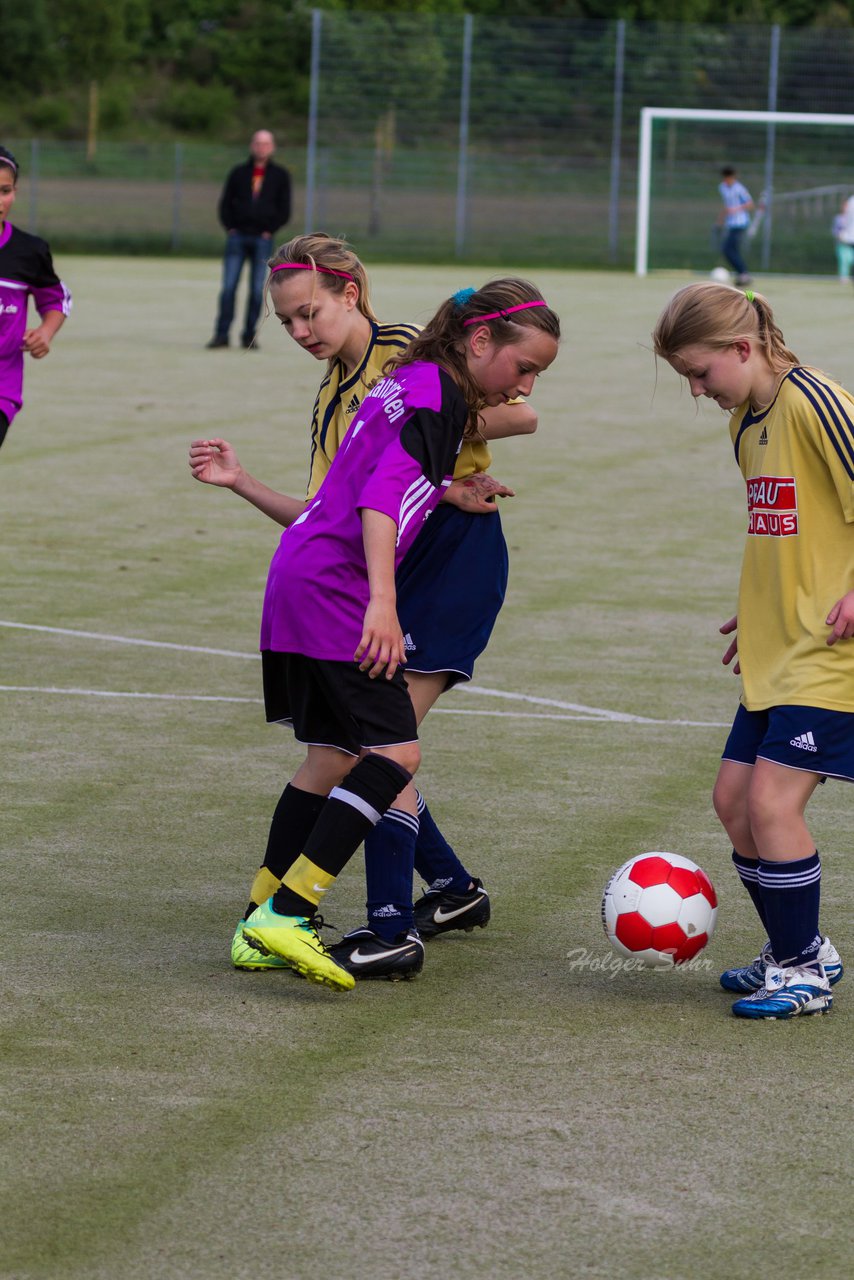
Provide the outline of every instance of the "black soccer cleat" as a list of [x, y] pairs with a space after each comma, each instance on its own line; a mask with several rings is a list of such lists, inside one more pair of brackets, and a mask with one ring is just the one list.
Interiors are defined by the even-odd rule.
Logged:
[[415, 925], [422, 937], [429, 938], [454, 930], [472, 931], [476, 927], [483, 928], [487, 926], [491, 915], [490, 899], [480, 880], [475, 878], [473, 889], [464, 893], [454, 893], [441, 888], [429, 888], [414, 906]]
[[338, 943], [328, 948], [330, 954], [338, 964], [358, 980], [369, 978], [387, 978], [391, 980], [409, 980], [414, 978], [422, 971], [424, 960], [424, 946], [416, 930], [411, 930], [398, 934], [394, 941], [386, 941], [369, 928], [361, 927], [351, 931]]

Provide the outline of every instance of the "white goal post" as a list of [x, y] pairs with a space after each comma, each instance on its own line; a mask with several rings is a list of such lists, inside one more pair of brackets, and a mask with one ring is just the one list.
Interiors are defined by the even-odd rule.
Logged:
[[646, 276], [648, 268], [650, 205], [652, 171], [652, 143], [653, 125], [656, 120], [686, 120], [777, 125], [784, 124], [819, 126], [854, 126], [854, 115], [771, 111], [750, 111], [646, 107], [641, 110], [639, 143], [635, 270], [637, 276]]

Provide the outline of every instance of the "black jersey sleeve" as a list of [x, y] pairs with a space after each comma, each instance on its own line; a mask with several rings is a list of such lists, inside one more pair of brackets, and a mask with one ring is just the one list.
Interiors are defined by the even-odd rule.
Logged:
[[60, 286], [61, 282], [55, 271], [49, 246], [43, 239], [14, 227], [10, 238], [0, 251], [0, 275], [12, 280], [18, 281], [34, 289], [50, 288]]
[[400, 437], [401, 446], [420, 464], [423, 473], [434, 487], [438, 487], [446, 476], [452, 474], [468, 417], [468, 407], [457, 385], [444, 371], [440, 371], [442, 396], [440, 409], [417, 408], [403, 426]]

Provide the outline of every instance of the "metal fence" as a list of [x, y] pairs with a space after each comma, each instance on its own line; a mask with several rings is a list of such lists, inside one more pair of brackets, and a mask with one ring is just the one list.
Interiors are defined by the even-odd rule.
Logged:
[[[328, 12], [312, 12], [312, 78], [305, 151], [279, 155], [295, 175], [296, 211], [288, 232], [315, 227], [346, 235], [370, 258], [630, 267], [633, 263], [639, 114], [644, 106], [853, 113], [854, 109], [854, 34], [851, 30], [678, 24]], [[48, 237], [56, 249], [218, 253], [221, 243], [215, 205], [226, 171], [243, 157], [242, 149], [196, 145], [134, 147], [103, 143], [89, 160], [82, 145], [18, 141], [24, 167], [17, 221]], [[757, 142], [709, 128], [666, 134], [661, 142], [671, 185], [661, 206], [662, 234], [651, 241], [651, 265], [708, 266], [720, 164], [734, 162], [751, 191], [768, 189], [767, 134]], [[844, 136], [814, 150], [807, 139], [773, 159], [770, 178], [796, 211], [798, 191], [845, 183], [853, 142]], [[828, 227], [817, 224], [799, 232], [797, 261], [771, 243], [767, 265], [773, 269], [832, 271]]]

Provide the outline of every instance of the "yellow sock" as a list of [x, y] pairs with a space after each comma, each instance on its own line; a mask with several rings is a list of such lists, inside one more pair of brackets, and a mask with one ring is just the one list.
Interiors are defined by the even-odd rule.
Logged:
[[280, 888], [282, 883], [281, 879], [273, 875], [266, 867], [262, 866], [256, 873], [250, 891], [250, 902], [260, 905], [268, 900]]
[[320, 901], [334, 882], [336, 877], [325, 871], [301, 854], [286, 874], [282, 883], [286, 887], [315, 906], [319, 905]]

